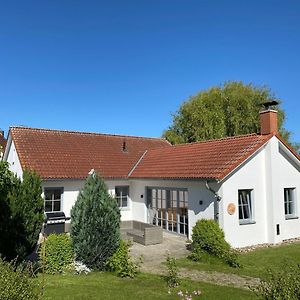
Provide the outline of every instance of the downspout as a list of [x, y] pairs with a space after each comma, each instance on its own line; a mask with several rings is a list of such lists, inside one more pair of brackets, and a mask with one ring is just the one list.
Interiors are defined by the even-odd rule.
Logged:
[[207, 180], [206, 180], [205, 184], [207, 189], [214, 194], [215, 199], [214, 204], [214, 219], [218, 224], [219, 222], [219, 202], [220, 202], [222, 198], [221, 197], [215, 190], [210, 187]]

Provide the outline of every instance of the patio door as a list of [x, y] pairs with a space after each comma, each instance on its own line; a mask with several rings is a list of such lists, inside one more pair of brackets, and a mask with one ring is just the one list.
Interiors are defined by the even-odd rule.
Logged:
[[153, 225], [160, 226], [164, 229], [173, 232], [180, 234], [188, 235], [188, 193], [187, 189], [164, 188], [158, 187], [149, 187], [147, 190], [148, 222]]

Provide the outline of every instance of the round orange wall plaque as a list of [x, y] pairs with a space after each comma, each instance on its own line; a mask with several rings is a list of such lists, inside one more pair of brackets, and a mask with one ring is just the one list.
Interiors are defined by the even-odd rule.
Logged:
[[233, 215], [235, 213], [236, 207], [234, 203], [229, 203], [227, 207], [227, 211], [229, 215]]

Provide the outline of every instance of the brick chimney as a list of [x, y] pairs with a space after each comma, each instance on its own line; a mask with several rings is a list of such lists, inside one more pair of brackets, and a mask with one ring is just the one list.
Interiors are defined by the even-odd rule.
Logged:
[[261, 133], [262, 135], [273, 134], [277, 134], [278, 132], [278, 124], [277, 111], [272, 109], [268, 109], [260, 112], [260, 119]]

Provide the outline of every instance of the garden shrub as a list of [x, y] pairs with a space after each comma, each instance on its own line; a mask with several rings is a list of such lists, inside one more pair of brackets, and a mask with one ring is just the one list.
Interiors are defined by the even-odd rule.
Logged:
[[116, 199], [109, 194], [106, 186], [102, 178], [93, 171], [88, 177], [83, 188], [79, 194], [76, 202], [71, 211], [71, 236], [76, 259], [82, 262], [89, 268], [102, 270], [104, 269], [108, 258], [112, 256], [118, 248], [120, 240], [120, 211]]
[[44, 202], [42, 196], [41, 179], [37, 174], [31, 171], [24, 170], [23, 175], [23, 180], [14, 175], [9, 169], [9, 166], [7, 162], [0, 161], [0, 247], [0, 253], [5, 259], [10, 260], [17, 258], [19, 263], [35, 250], [34, 249], [37, 243], [44, 219]]
[[262, 280], [258, 286], [252, 289], [259, 297], [268, 300], [283, 300], [281, 299], [290, 300], [296, 300], [300, 299], [300, 265], [293, 264], [295, 265], [287, 265], [279, 271], [270, 270], [266, 279]]
[[123, 277], [127, 277], [134, 278], [138, 272], [139, 268], [139, 263], [134, 261], [133, 260], [129, 255], [129, 251], [130, 243], [125, 241], [121, 240], [118, 248], [114, 254], [108, 259], [106, 266], [108, 271], [115, 272], [118, 276]]
[[12, 244], [13, 240], [11, 237], [11, 232], [12, 228], [11, 223], [11, 210], [8, 198], [10, 192], [13, 187], [13, 173], [9, 169], [8, 163], [0, 160], [0, 253], [3, 257], [7, 257], [13, 248]]
[[31, 273], [29, 267], [19, 265], [18, 267], [15, 262], [6, 262], [0, 258], [0, 299], [7, 300], [28, 300], [41, 299], [42, 294], [42, 290], [39, 285], [37, 278], [32, 278]]
[[176, 259], [170, 256], [170, 255], [168, 252], [166, 259], [166, 263], [167, 273], [164, 277], [165, 280], [169, 288], [173, 288], [179, 286], [180, 282], [180, 279], [178, 273], [178, 269], [176, 261]]
[[22, 182], [19, 178], [15, 177], [14, 183], [14, 187], [11, 192], [9, 197], [12, 216], [11, 217], [11, 221], [13, 225], [13, 236], [14, 244], [13, 249], [10, 250], [10, 255], [14, 255], [11, 258], [17, 257], [20, 262], [33, 252], [37, 244], [44, 220], [44, 200], [41, 195], [42, 194], [41, 179], [36, 173], [28, 170], [24, 170], [23, 174], [23, 178]]
[[74, 256], [72, 245], [70, 237], [66, 234], [50, 234], [45, 240], [41, 246], [39, 254], [40, 258], [40, 262], [45, 273], [50, 274], [62, 273], [63, 271], [67, 270], [70, 265], [72, 264]]
[[226, 242], [224, 236], [224, 232], [214, 220], [201, 219], [197, 221], [196, 225], [193, 227], [192, 240], [192, 253], [190, 256], [190, 258], [196, 261], [201, 261], [204, 253], [207, 253], [214, 256], [219, 258], [225, 262], [229, 265], [233, 267], [239, 267], [238, 256], [237, 252], [230, 247], [229, 243]]

